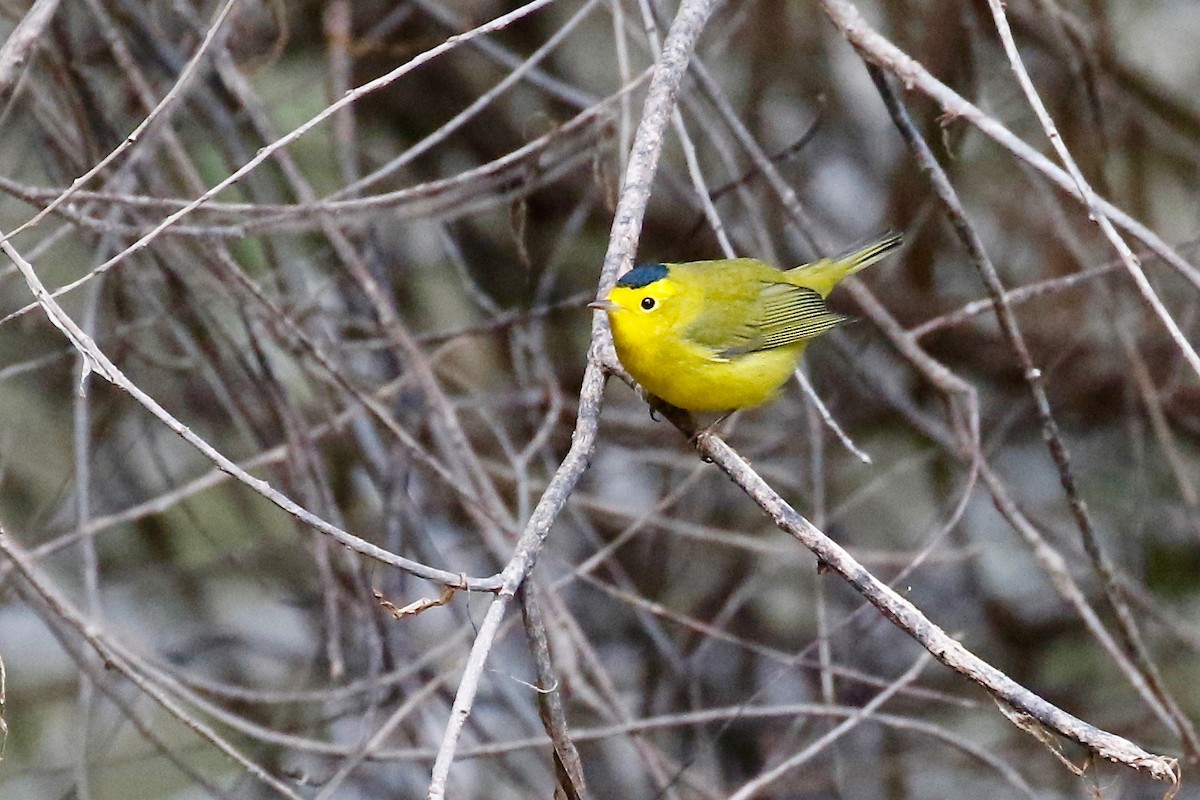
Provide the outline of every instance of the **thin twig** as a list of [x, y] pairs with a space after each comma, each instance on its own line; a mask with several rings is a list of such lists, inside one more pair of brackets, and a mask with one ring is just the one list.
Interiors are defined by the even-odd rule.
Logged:
[[835, 435], [844, 447], [859, 460], [865, 464], [872, 464], [872, 459], [867, 453], [859, 449], [836, 421], [815, 390], [803, 369], [798, 368], [794, 373], [797, 381], [806, 396], [812, 403], [820, 418]]
[[968, 650], [931, 621], [909, 601], [879, 580], [854, 559], [839, 545], [792, 508], [721, 438], [709, 431], [691, 432], [689, 420], [668, 409], [668, 418], [693, 439], [698, 452], [718, 466], [770, 516], [779, 528], [795, 538], [818, 557], [820, 562], [839, 574], [890, 621], [915, 639], [943, 664], [978, 684], [1015, 709], [1030, 715], [1047, 727], [1087, 747], [1102, 757], [1147, 773], [1157, 779], [1179, 783], [1178, 763], [1175, 759], [1150, 753], [1124, 738], [1102, 730], [1062, 710], [1019, 684]]
[[[1085, 502], [1081, 497], [1070, 461], [1070, 456], [1051, 411], [1041, 370], [1034, 367], [1011, 312], [1004, 300], [998, 277], [961, 209], [951, 206], [952, 218], [977, 265], [982, 269], [996, 304], [1002, 327], [1021, 363], [1030, 386], [1046, 440], [1059, 472], [1059, 476], [1080, 532], [1084, 549], [1101, 579], [1107, 598], [1115, 611], [1122, 639], [1157, 696], [1170, 713], [1172, 724], [1190, 759], [1200, 759], [1200, 737], [1169, 691], [1144, 641], [1137, 623], [1120, 594], [1113, 565], [1101, 546]], [[1035, 111], [1056, 151], [1074, 180], [1092, 219], [1097, 222], [1119, 254], [1143, 296], [1160, 317], [1199, 376], [1200, 358], [1186, 341], [1172, 318], [1158, 299], [1140, 267], [1140, 263], [1097, 203], [1095, 194], [1071, 156], [1038, 95], [1021, 60], [999, 0], [988, 0], [1008, 58], [1028, 101]]]
[[915, 680], [931, 659], [930, 653], [923, 653], [908, 670], [882, 691], [878, 693], [857, 712], [847, 718], [799, 752], [772, 768], [763, 772], [745, 784], [730, 796], [729, 800], [747, 800], [788, 772], [802, 765], [871, 716], [885, 703], [903, 688]]
[[587, 789], [581, 759], [568, 729], [563, 700], [562, 684], [552, 659], [544, 614], [539, 603], [539, 592], [532, 581], [525, 580], [519, 591], [524, 624], [535, 666], [538, 682], [538, 707], [543, 724], [554, 746], [554, 760], [559, 783], [568, 800], [587, 800], [590, 795]]

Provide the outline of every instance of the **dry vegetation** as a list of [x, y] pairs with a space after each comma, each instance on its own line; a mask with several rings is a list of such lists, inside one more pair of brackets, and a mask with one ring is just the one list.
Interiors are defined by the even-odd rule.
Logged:
[[[7, 798], [695, 798], [1200, 797], [1200, 623], [1200, 281], [1195, 243], [1200, 227], [1200, 6], [1166, 0], [926, 0], [922, 2], [541, 0], [530, 3], [5, 0], [0, 14], [0, 317], [0, 679], [0, 796]], [[860, 318], [809, 348], [803, 385], [690, 441], [619, 380], [603, 324], [582, 307], [636, 259], [674, 261], [736, 253], [788, 265], [840, 250], [890, 227], [905, 232], [906, 248], [837, 292], [833, 305]]]

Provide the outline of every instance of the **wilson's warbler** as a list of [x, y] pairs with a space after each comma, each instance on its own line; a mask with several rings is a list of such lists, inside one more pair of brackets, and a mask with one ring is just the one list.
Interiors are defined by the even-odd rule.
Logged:
[[604, 299], [589, 306], [607, 312], [618, 357], [630, 374], [651, 394], [672, 405], [688, 411], [726, 411], [759, 404], [771, 399], [792, 374], [808, 342], [849, 318], [828, 309], [823, 300], [842, 279], [881, 259], [901, 244], [901, 235], [892, 233], [844, 256], [829, 258], [783, 271], [757, 260], [744, 258], [672, 264], [642, 264], [624, 275]]

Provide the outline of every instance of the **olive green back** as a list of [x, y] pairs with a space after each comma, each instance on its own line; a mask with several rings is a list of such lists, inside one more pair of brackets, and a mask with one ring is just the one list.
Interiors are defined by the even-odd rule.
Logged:
[[685, 337], [712, 350], [721, 358], [732, 358], [745, 353], [793, 345], [821, 334], [845, 320], [844, 316], [829, 310], [819, 292], [790, 281], [787, 274], [753, 258], [669, 265], [670, 277], [686, 287], [686, 292], [703, 296], [698, 312], [684, 330]]

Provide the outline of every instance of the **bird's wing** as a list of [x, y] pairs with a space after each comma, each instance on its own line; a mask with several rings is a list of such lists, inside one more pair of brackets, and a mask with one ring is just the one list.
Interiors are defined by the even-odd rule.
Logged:
[[686, 335], [689, 339], [712, 349], [719, 358], [726, 359], [747, 353], [791, 345], [822, 334], [849, 318], [829, 310], [818, 291], [784, 282], [756, 281], [734, 296], [712, 299], [687, 329]]

